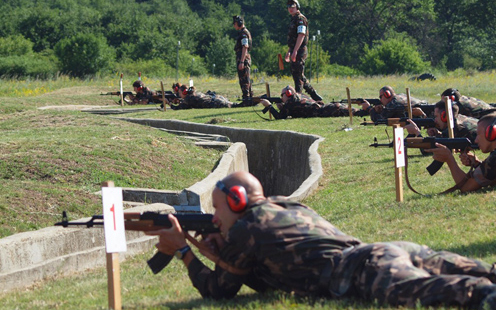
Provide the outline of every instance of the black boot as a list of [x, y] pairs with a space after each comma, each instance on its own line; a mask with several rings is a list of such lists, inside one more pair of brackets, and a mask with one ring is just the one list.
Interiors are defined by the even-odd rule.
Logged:
[[310, 95], [313, 100], [318, 101], [322, 101], [323, 99], [316, 91], [314, 88], [313, 90], [309, 92]]

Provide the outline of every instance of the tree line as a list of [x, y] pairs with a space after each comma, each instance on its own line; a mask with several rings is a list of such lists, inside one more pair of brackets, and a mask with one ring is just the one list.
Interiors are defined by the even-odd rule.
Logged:
[[[253, 68], [270, 75], [278, 74], [277, 54], [286, 52], [287, 28], [290, 20], [285, 0], [29, 0], [3, 0], [0, 7], [0, 76], [50, 78], [62, 73], [77, 77], [104, 75], [113, 72], [134, 72], [138, 70], [154, 76], [199, 75], [233, 76], [235, 72], [235, 61], [233, 49], [236, 32], [232, 26], [232, 15], [242, 15], [253, 37]], [[334, 75], [417, 73], [427, 70], [490, 70], [496, 68], [496, 61], [493, 56], [496, 45], [494, 38], [496, 2], [485, 0], [300, 0], [301, 11], [308, 18], [310, 34], [309, 50], [312, 54], [307, 64], [318, 68], [323, 74]]]

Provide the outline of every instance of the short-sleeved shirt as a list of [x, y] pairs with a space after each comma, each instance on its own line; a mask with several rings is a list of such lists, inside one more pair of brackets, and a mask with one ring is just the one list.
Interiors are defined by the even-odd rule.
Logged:
[[309, 33], [308, 28], [308, 22], [305, 16], [299, 12], [293, 16], [292, 16], [289, 27], [287, 40], [288, 46], [291, 50], [295, 47], [297, 40], [300, 31], [305, 30], [305, 36], [299, 49], [306, 47], [308, 40]]
[[242, 51], [243, 46], [247, 47], [247, 52], [245, 61], [250, 59], [249, 51], [250, 53], [252, 46], [252, 38], [250, 33], [246, 27], [243, 27], [242, 29], [238, 31], [238, 35], [234, 49], [236, 53], [236, 60], [238, 61], [241, 59]]
[[493, 150], [490, 154], [473, 172], [472, 176], [479, 185], [483, 187], [488, 186], [492, 186], [496, 185], [496, 150]]
[[311, 209], [298, 203], [286, 201], [272, 201], [268, 200], [251, 207], [231, 228], [226, 239], [227, 245], [220, 251], [220, 258], [229, 265], [236, 268], [250, 271], [249, 276], [237, 276], [217, 266], [215, 270], [211, 271], [196, 259], [190, 264], [189, 275], [193, 284], [199, 291], [203, 297], [224, 298], [233, 297], [243, 283], [249, 282], [257, 287], [269, 287], [303, 296], [318, 295], [322, 293], [319, 284], [322, 271], [326, 267], [330, 260], [341, 257], [342, 251], [356, 245], [361, 244], [359, 240], [343, 233]]

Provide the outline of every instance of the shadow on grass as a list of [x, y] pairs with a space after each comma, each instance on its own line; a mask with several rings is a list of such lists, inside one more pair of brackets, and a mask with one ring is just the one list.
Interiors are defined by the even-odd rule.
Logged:
[[482, 257], [494, 255], [496, 254], [496, 240], [492, 240], [492, 241], [472, 243], [468, 245], [464, 245], [447, 248], [446, 251], [453, 252], [462, 255], [472, 257]]

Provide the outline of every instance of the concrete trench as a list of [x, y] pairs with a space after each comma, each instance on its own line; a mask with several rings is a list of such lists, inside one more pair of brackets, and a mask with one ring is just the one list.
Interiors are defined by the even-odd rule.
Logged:
[[[126, 212], [140, 212], [145, 210], [171, 212], [196, 212], [213, 213], [211, 194], [216, 181], [233, 172], [241, 170], [249, 171], [259, 179], [264, 187], [266, 196], [283, 195], [300, 202], [317, 188], [319, 179], [322, 175], [321, 159], [317, 151], [319, 143], [324, 140], [320, 136], [304, 134], [290, 131], [279, 131], [232, 128], [214, 125], [206, 125], [174, 120], [119, 118], [118, 119], [156, 128], [177, 134], [185, 134], [197, 141], [197, 145], [211, 147], [228, 147], [214, 170], [204, 179], [181, 191], [132, 188], [122, 188], [125, 203], [138, 206], [126, 210]], [[105, 246], [103, 229], [48, 227], [37, 231], [20, 233], [0, 239], [0, 287], [3, 292], [30, 286], [49, 277], [80, 271], [105, 265]], [[129, 256], [147, 251], [155, 245], [156, 239], [139, 232], [126, 232], [128, 251], [120, 254], [121, 260]], [[228, 137], [229, 143], [223, 137]]]

